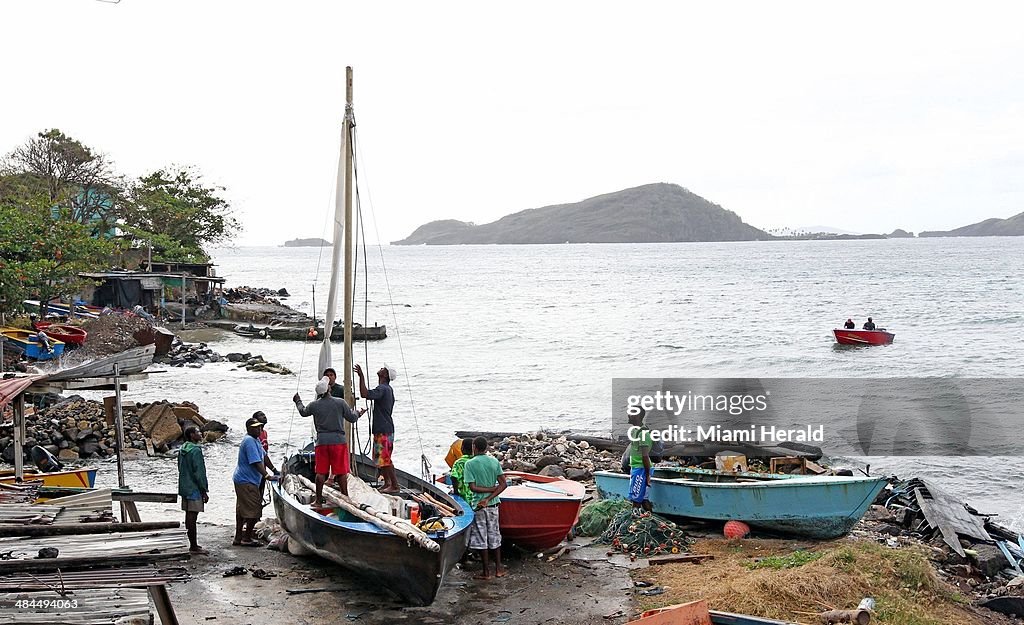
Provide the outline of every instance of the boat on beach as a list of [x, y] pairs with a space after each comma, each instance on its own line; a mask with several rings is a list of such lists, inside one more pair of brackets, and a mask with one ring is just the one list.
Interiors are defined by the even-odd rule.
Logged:
[[[315, 326], [315, 334], [310, 333], [308, 326], [304, 327], [279, 325], [258, 325], [248, 324], [234, 326], [234, 332], [240, 336], [278, 340], [315, 341], [322, 341], [323, 326]], [[356, 323], [352, 323], [352, 341], [365, 341], [382, 340], [387, 338], [386, 326], [382, 325], [366, 326]], [[329, 340], [339, 342], [344, 340], [344, 326], [335, 324]]]
[[[774, 533], [799, 535], [817, 539], [831, 539], [847, 534], [862, 517], [887, 482], [882, 477], [792, 475], [743, 472], [732, 473], [713, 470], [676, 467], [654, 467], [648, 492], [655, 513], [708, 521], [722, 521], [737, 520]], [[594, 473], [597, 487], [602, 498], [626, 498], [629, 490], [629, 475], [604, 471]]]
[[[462, 557], [467, 547], [468, 529], [473, 519], [473, 512], [465, 501], [428, 482], [396, 469], [404, 500], [414, 494], [426, 493], [460, 513], [455, 516], [439, 518], [445, 529], [426, 532], [427, 537], [440, 547], [437, 553], [422, 547], [397, 534], [350, 515], [343, 510], [336, 511], [337, 518], [325, 516], [307, 504], [302, 503], [285, 489], [284, 476], [295, 473], [314, 480], [312, 451], [305, 451], [291, 457], [284, 466], [282, 482], [271, 482], [276, 515], [290, 538], [316, 554], [351, 571], [368, 584], [386, 590], [401, 600], [412, 605], [428, 605], [432, 603], [447, 574]], [[354, 480], [374, 480], [377, 470], [372, 460], [363, 456], [354, 456], [353, 473], [349, 476], [350, 492], [357, 498], [351, 486]]]
[[871, 330], [841, 329], [836, 328], [832, 332], [836, 341], [840, 345], [860, 346], [877, 345], [887, 345], [893, 342], [895, 334], [882, 329]]
[[[59, 487], [94, 488], [95, 480], [98, 469], [94, 467], [85, 468], [64, 470], [53, 472], [41, 472], [29, 470], [24, 470], [24, 481], [41, 481], [43, 487]], [[0, 475], [0, 483], [7, 484], [13, 484], [17, 482], [14, 470], [1, 470]]]
[[586, 490], [583, 484], [567, 479], [506, 470], [505, 475], [509, 485], [500, 495], [500, 528], [503, 539], [527, 549], [541, 551], [554, 547], [564, 539], [578, 520], [580, 509]]
[[38, 312], [41, 318], [49, 314], [55, 314], [64, 317], [98, 318], [102, 308], [94, 306], [81, 304], [76, 304], [73, 308], [72, 312], [72, 305], [51, 301], [46, 307], [45, 313], [43, 312], [41, 303], [37, 300], [24, 300], [23, 304], [26, 310], [33, 310]]
[[62, 341], [53, 338], [49, 340], [50, 348], [48, 352], [38, 338], [36, 331], [5, 327], [0, 329], [0, 333], [7, 339], [8, 344], [23, 352], [26, 357], [38, 360], [49, 360], [60, 357], [63, 353], [65, 345]]
[[44, 331], [47, 335], [63, 342], [68, 345], [80, 346], [84, 345], [88, 335], [87, 331], [77, 326], [47, 322], [34, 322], [33, 327], [37, 330]]
[[713, 610], [709, 610], [705, 601], [701, 600], [687, 603], [668, 606], [645, 611], [637, 619], [629, 621], [628, 625], [797, 625], [791, 622]]

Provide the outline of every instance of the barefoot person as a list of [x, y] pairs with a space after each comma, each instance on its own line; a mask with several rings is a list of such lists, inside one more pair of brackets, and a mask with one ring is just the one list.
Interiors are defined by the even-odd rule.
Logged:
[[385, 482], [381, 492], [396, 494], [400, 489], [392, 460], [393, 445], [395, 429], [392, 416], [395, 400], [391, 384], [397, 376], [396, 369], [384, 365], [378, 371], [378, 384], [373, 390], [368, 390], [361, 367], [358, 363], [353, 368], [359, 379], [360, 397], [374, 401], [371, 425], [371, 433], [373, 437], [373, 458]]
[[494, 457], [487, 453], [488, 441], [483, 437], [476, 437], [473, 442], [473, 457], [464, 465], [463, 480], [473, 496], [474, 519], [469, 531], [469, 548], [479, 551], [483, 565], [483, 570], [477, 579], [490, 580], [489, 561], [492, 556], [495, 564], [495, 577], [502, 577], [506, 574], [501, 565], [501, 538], [499, 526], [499, 494], [505, 490], [507, 483], [500, 464]]
[[263, 425], [258, 419], [250, 418], [246, 423], [246, 434], [239, 448], [238, 461], [233, 475], [233, 479], [236, 496], [236, 525], [233, 546], [258, 546], [253, 536], [254, 527], [262, 513], [262, 496], [259, 489], [261, 480], [276, 480], [273, 474], [268, 473], [265, 462], [265, 453], [258, 439]]
[[197, 544], [197, 524], [198, 514], [204, 511], [204, 506], [209, 500], [208, 493], [209, 489], [203, 453], [199, 445], [202, 436], [198, 427], [191, 425], [185, 429], [184, 435], [185, 441], [178, 453], [178, 492], [181, 497], [182, 509], [185, 513], [185, 527], [190, 546], [190, 554], [208, 555], [207, 551]]
[[326, 376], [317, 383], [315, 390], [317, 399], [304, 406], [298, 393], [294, 395], [293, 400], [301, 417], [312, 416], [317, 435], [314, 450], [314, 464], [316, 491], [314, 506], [323, 506], [322, 489], [329, 474], [333, 472], [335, 481], [341, 493], [347, 495], [347, 478], [350, 468], [346, 434], [344, 428], [344, 421], [355, 423], [365, 410], [353, 411], [344, 400], [330, 395], [330, 383]]

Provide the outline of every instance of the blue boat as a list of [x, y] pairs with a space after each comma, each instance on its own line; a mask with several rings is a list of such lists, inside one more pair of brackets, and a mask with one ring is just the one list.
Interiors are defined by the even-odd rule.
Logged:
[[[886, 483], [886, 478], [847, 476], [815, 476], [725, 472], [677, 467], [657, 468], [653, 471], [648, 495], [655, 513], [703, 520], [720, 521], [737, 520], [771, 532], [798, 535], [819, 539], [835, 538], [847, 534], [862, 517]], [[629, 475], [602, 471], [594, 474], [601, 498], [626, 498], [629, 486]]]
[[56, 358], [63, 354], [65, 343], [49, 337], [49, 351], [40, 341], [35, 331], [4, 327], [0, 328], [0, 332], [7, 340], [7, 345], [23, 352], [26, 357], [38, 360], [48, 360]]

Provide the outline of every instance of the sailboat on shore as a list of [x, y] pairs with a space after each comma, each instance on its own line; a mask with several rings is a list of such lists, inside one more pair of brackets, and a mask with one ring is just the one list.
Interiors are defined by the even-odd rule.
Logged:
[[[308, 489], [314, 477], [312, 444], [284, 462], [282, 480], [271, 484], [276, 515], [290, 538], [310, 551], [351, 571], [368, 584], [386, 590], [408, 604], [427, 605], [433, 602], [446, 575], [465, 553], [473, 512], [467, 503], [426, 481], [396, 469], [401, 492], [397, 495], [386, 495], [373, 490], [366, 482], [375, 482], [377, 469], [371, 458], [357, 454], [352, 458], [348, 497], [325, 486], [324, 491], [330, 509], [313, 509], [308, 502]], [[352, 193], [353, 163], [353, 72], [350, 66], [346, 71], [346, 105], [335, 201], [334, 242], [344, 240], [344, 245], [333, 245], [331, 281], [326, 314], [328, 327], [332, 327], [336, 310], [341, 249], [345, 250], [344, 267], [344, 386], [348, 403], [354, 405], [352, 372], [353, 260]], [[323, 337], [318, 372], [332, 365], [330, 337]], [[418, 523], [412, 510], [421, 508], [435, 512]], [[346, 424], [348, 440], [352, 441], [350, 424]]]

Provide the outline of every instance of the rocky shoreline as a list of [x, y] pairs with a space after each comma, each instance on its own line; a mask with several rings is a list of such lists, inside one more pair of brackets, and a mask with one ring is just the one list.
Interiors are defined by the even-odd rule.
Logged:
[[[103, 402], [87, 400], [75, 395], [60, 400], [44, 409], [26, 411], [25, 461], [30, 462], [29, 452], [33, 446], [40, 445], [61, 460], [100, 459], [115, 456], [116, 435], [112, 406], [109, 411]], [[205, 419], [200, 415], [198, 406], [189, 402], [174, 403], [155, 402], [147, 404], [128, 403], [122, 406], [126, 452], [125, 457], [130, 459], [148, 453], [163, 453], [182, 443], [183, 427], [192, 422], [199, 427], [207, 442], [218, 441], [229, 428], [219, 421]], [[8, 463], [14, 462], [13, 422], [0, 424], [0, 459]]]

